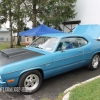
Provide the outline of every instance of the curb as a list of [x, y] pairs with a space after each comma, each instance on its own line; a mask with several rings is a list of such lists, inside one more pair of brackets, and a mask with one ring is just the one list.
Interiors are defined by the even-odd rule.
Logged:
[[70, 91], [76, 87], [87, 83], [99, 78], [100, 78], [100, 74], [99, 76], [97, 76], [88, 80], [85, 81], [78, 84], [76, 84], [70, 87], [63, 92], [67, 94], [64, 96], [62, 100], [69, 100], [70, 95]]

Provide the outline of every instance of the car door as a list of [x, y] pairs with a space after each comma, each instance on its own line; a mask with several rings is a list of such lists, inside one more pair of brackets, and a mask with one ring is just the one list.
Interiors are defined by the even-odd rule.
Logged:
[[[74, 46], [75, 44], [75, 40], [78, 38], [74, 37], [69, 37], [71, 38], [63, 38], [60, 42], [59, 44], [60, 44], [63, 43], [61, 50], [59, 50], [59, 46], [58, 44], [58, 47], [53, 56], [53, 75], [59, 74], [73, 69], [77, 68], [81, 66], [81, 63], [82, 65], [84, 61], [83, 60], [83, 53], [84, 51], [82, 47], [79, 47], [78, 42], [75, 48]], [[65, 44], [64, 44], [66, 42], [70, 44], [71, 42], [73, 47], [70, 46], [67, 44], [67, 48], [68, 46], [70, 47], [66, 49], [64, 48], [66, 48]]]

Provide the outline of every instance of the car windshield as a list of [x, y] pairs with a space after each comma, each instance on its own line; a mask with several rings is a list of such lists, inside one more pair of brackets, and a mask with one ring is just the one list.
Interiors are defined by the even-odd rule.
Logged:
[[48, 51], [52, 51], [57, 43], [58, 41], [58, 39], [54, 37], [40, 37], [36, 39], [29, 45], [29, 46], [41, 49]]

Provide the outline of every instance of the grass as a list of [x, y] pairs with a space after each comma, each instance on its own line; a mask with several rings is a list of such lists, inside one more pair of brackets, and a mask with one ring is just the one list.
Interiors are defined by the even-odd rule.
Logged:
[[70, 97], [69, 100], [100, 100], [100, 79], [99, 78], [95, 80], [90, 82], [77, 87], [71, 91]]
[[65, 94], [63, 93], [62, 93], [54, 100], [62, 100]]
[[43, 99], [39, 99], [42, 100], [52, 100], [47, 98], [41, 98]]
[[[65, 94], [64, 93], [60, 93], [62, 94], [59, 94], [59, 96], [53, 100], [62, 100], [62, 98], [63, 98]], [[49, 98], [43, 98], [40, 100], [52, 100]]]
[[[80, 86], [78, 86], [70, 91], [71, 92], [70, 95], [69, 100], [100, 100], [100, 78], [96, 79], [92, 81], [87, 83]], [[65, 94], [63, 93], [62, 93], [55, 99], [53, 100], [62, 100]]]
[[[0, 43], [0, 50], [7, 49], [10, 47], [10, 43]], [[14, 47], [19, 48], [25, 47], [25, 44], [21, 43], [21, 46], [15, 46], [14, 44]]]

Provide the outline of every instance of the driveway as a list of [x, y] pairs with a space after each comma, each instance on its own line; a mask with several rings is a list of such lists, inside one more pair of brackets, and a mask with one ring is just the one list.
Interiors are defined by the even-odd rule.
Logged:
[[12, 93], [0, 92], [0, 100], [42, 100], [44, 98], [48, 98], [50, 100], [55, 100], [53, 99], [57, 98], [58, 95], [66, 90], [66, 88], [67, 88], [77, 83], [84, 81], [88, 79], [96, 76], [100, 74], [100, 68], [94, 71], [87, 70], [86, 68], [81, 68], [79, 69], [65, 73], [61, 75], [56, 76], [43, 81], [43, 83], [40, 89], [35, 93], [31, 95], [24, 95], [20, 93]]

